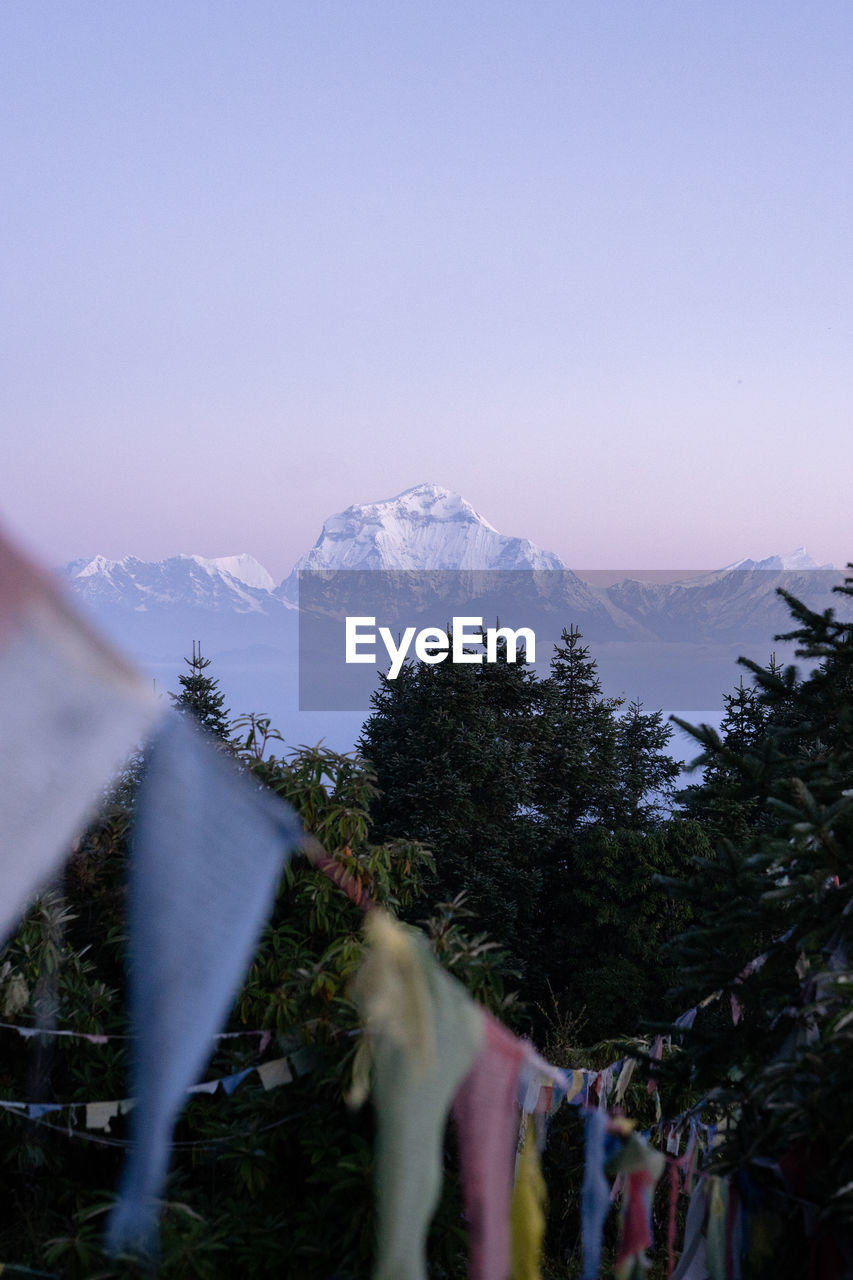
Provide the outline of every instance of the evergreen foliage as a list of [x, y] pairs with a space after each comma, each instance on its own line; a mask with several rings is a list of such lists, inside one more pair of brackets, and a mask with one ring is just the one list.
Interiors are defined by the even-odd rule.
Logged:
[[182, 690], [180, 694], [170, 693], [175, 709], [181, 714], [191, 714], [204, 729], [223, 742], [228, 741], [230, 730], [228, 717], [230, 713], [229, 709], [223, 709], [225, 698], [219, 687], [219, 681], [204, 673], [211, 664], [211, 659], [202, 657], [201, 642], [193, 641], [192, 658], [183, 659], [189, 668], [189, 673], [179, 675], [178, 680]]
[[[721, 731], [691, 730], [703, 749], [703, 781], [681, 793], [682, 813], [667, 814], [676, 772], [661, 715], [604, 698], [595, 661], [574, 627], [564, 632], [547, 680], [520, 664], [406, 664], [397, 681], [381, 680], [359, 745], [372, 762], [316, 747], [287, 751], [265, 717], [243, 716], [228, 739], [222, 696], [196, 646], [176, 702], [189, 712], [195, 695], [220, 727], [213, 730], [260, 780], [294, 805], [324, 850], [366, 892], [394, 913], [423, 923], [437, 956], [497, 1015], [518, 1025], [522, 1015], [508, 984], [517, 969], [539, 1043], [557, 1065], [605, 1066], [623, 1053], [613, 1039], [701, 1004], [691, 1031], [679, 1028], [676, 1050], [655, 1068], [666, 1115], [701, 1100], [703, 1117], [721, 1126], [711, 1169], [735, 1174], [739, 1191], [757, 1208], [752, 1230], [767, 1249], [750, 1260], [749, 1280], [793, 1280], [809, 1273], [843, 1275], [853, 1255], [853, 1087], [850, 1083], [853, 889], [853, 626], [787, 598], [808, 674], [744, 661], [754, 680], [728, 695]], [[347, 985], [361, 958], [361, 913], [325, 875], [299, 860], [285, 872], [274, 909], [226, 1029], [271, 1033], [264, 1059], [293, 1054], [306, 1074], [269, 1094], [251, 1078], [231, 1098], [195, 1096], [180, 1120], [163, 1217], [163, 1277], [295, 1274], [308, 1280], [367, 1275], [373, 1250], [372, 1113], [344, 1106], [359, 1030]], [[124, 1036], [124, 883], [138, 763], [133, 761], [66, 865], [63, 880], [40, 898], [0, 956], [0, 1020]], [[0, 1257], [71, 1280], [142, 1275], [137, 1263], [104, 1259], [99, 1245], [128, 1134], [122, 1117], [104, 1137], [0, 1111], [0, 1192], [8, 1209], [0, 1224]], [[0, 1096], [53, 1103], [126, 1097], [128, 1043], [18, 1037], [8, 1030], [0, 1072]], [[556, 1118], [546, 1162], [555, 1208], [549, 1232], [556, 1276], [569, 1276], [577, 1224], [581, 1134], [574, 1114]], [[445, 1192], [430, 1239], [431, 1274], [462, 1275], [466, 1245], [451, 1146]], [[214, 1078], [258, 1063], [258, 1037], [221, 1041], [208, 1072]], [[643, 1124], [654, 1106], [641, 1080], [630, 1103]]]
[[554, 992], [568, 1009], [587, 1009], [588, 1031], [596, 1037], [632, 1030], [640, 1017], [660, 1014], [661, 996], [674, 976], [661, 950], [690, 915], [683, 906], [673, 907], [654, 879], [656, 873], [684, 869], [700, 837], [695, 826], [669, 823], [663, 814], [679, 766], [665, 754], [672, 730], [637, 702], [620, 715], [621, 700], [604, 697], [596, 663], [577, 628], [568, 628], [556, 647], [549, 677], [540, 681], [525, 664], [509, 662], [504, 648], [496, 664], [407, 664], [395, 681], [382, 676], [358, 745], [377, 773], [378, 796], [372, 807], [377, 837], [402, 836], [424, 842], [435, 856], [436, 880], [428, 889], [433, 904], [462, 892], [482, 927], [508, 951], [539, 1032], [537, 1008]]
[[[678, 995], [683, 1007], [711, 997], [684, 1038], [684, 1051], [670, 1059], [670, 1070], [706, 1098], [704, 1111], [723, 1126], [724, 1140], [715, 1153], [715, 1168], [736, 1173], [741, 1191], [765, 1211], [755, 1228], [776, 1234], [771, 1249], [750, 1274], [760, 1279], [848, 1274], [853, 1254], [853, 1089], [850, 1072], [853, 1023], [849, 998], [853, 931], [853, 624], [839, 620], [831, 610], [818, 615], [783, 591], [797, 626], [785, 638], [798, 641], [797, 657], [819, 664], [807, 677], [742, 660], [755, 679], [754, 692], [740, 687], [728, 702], [728, 720], [723, 737], [706, 728], [691, 730], [704, 747], [705, 781], [688, 799], [694, 812], [709, 815], [716, 833], [715, 855], [700, 862], [692, 879], [678, 888], [688, 901], [702, 904], [703, 919], [680, 939], [677, 952], [683, 979]], [[848, 579], [840, 595], [853, 598], [853, 580]]]
[[511, 951], [516, 969], [535, 961], [536, 913], [542, 878], [534, 858], [535, 820], [526, 812], [531, 804], [535, 741], [530, 739], [539, 718], [539, 690], [532, 672], [523, 664], [503, 661], [493, 664], [405, 664], [395, 681], [380, 675], [371, 715], [364, 727], [358, 747], [377, 774], [379, 792], [371, 807], [375, 838], [403, 837], [423, 842], [435, 855], [435, 873], [428, 892], [433, 907], [464, 894], [467, 906], [496, 939]]
[[[703, 763], [702, 784], [688, 787], [678, 796], [684, 809], [699, 821], [711, 836], [732, 842], [744, 838], [758, 825], [768, 825], [763, 810], [766, 794], [756, 789], [756, 769], [743, 767], [746, 760], [756, 767], [760, 755], [784, 725], [791, 712], [790, 700], [786, 692], [772, 703], [763, 698], [761, 683], [747, 684], [741, 676], [733, 692], [723, 695], [725, 711], [718, 734], [712, 734], [709, 740], [715, 744], [714, 750], [695, 763]], [[773, 654], [759, 677], [784, 683], [777, 688], [785, 688], [785, 677]]]
[[611, 817], [617, 827], [635, 831], [655, 828], [663, 821], [672, 803], [675, 783], [681, 767], [666, 752], [673, 730], [663, 722], [661, 710], [644, 714], [641, 700], [635, 699], [620, 717], [617, 725], [616, 750], [618, 786]]
[[577, 627], [562, 630], [561, 640], [555, 647], [549, 679], [543, 682], [544, 720], [536, 777], [535, 802], [547, 826], [565, 836], [591, 822], [608, 820], [618, 804], [619, 779], [617, 746], [618, 730], [616, 714], [622, 700], [604, 698], [596, 664]]

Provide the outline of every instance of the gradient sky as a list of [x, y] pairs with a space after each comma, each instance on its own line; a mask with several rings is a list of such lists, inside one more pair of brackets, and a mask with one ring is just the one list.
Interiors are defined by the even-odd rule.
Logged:
[[852, 560], [850, 423], [853, 404], [853, 7], [848, 0], [649, 0], [291, 0], [74, 0], [5, 0], [0, 9], [0, 93], [3, 465], [0, 469], [0, 516], [19, 538], [53, 564], [81, 555], [254, 554], [279, 578], [315, 539], [326, 514], [430, 480], [461, 491], [502, 532], [528, 536], [576, 567], [714, 565], [806, 545], [818, 560]]

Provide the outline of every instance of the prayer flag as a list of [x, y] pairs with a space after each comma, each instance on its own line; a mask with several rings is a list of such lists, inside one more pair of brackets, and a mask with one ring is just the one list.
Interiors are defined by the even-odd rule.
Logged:
[[139, 797], [130, 876], [130, 1004], [137, 1037], [134, 1071], [134, 1145], [108, 1231], [108, 1246], [114, 1251], [126, 1248], [148, 1250], [154, 1234], [157, 1196], [167, 1171], [171, 1130], [188, 1088], [198, 1077], [247, 968], [287, 857], [302, 839], [302, 828], [292, 809], [238, 766], [228, 753], [178, 715], [172, 713], [150, 747]]
[[512, 1243], [512, 1280], [541, 1280], [540, 1259], [545, 1226], [546, 1188], [541, 1171], [536, 1142], [534, 1121], [525, 1115], [523, 1141], [518, 1163], [511, 1205]]
[[34, 893], [38, 891], [61, 863], [121, 765], [162, 713], [161, 705], [144, 683], [72, 609], [51, 576], [32, 564], [0, 535], [0, 773], [4, 784], [0, 801], [0, 854], [2, 861], [2, 894], [0, 898], [0, 941], [9, 933]]
[[607, 1113], [594, 1108], [587, 1113], [585, 1128], [585, 1163], [581, 1194], [581, 1220], [583, 1255], [583, 1266], [581, 1280], [596, 1280], [600, 1266], [603, 1224], [609, 1208], [610, 1198], [610, 1186], [604, 1172], [607, 1123]]
[[510, 1243], [509, 1220], [514, 1158], [518, 1141], [519, 1113], [516, 1096], [520, 1070], [526, 1055], [526, 1046], [488, 1013], [484, 1011], [485, 1037], [483, 1045], [472, 1067], [460, 1085], [453, 1102], [453, 1114], [459, 1142], [459, 1152], [470, 1244], [469, 1280], [506, 1280], [510, 1264]]
[[377, 1115], [377, 1134], [375, 1150], [379, 1229], [378, 1253], [373, 1280], [426, 1280], [425, 1247], [426, 1233], [440, 1194], [443, 1133], [452, 1097], [477, 1056], [484, 1034], [483, 1015], [463, 986], [440, 967], [420, 932], [406, 928], [375, 907], [364, 922], [370, 945], [355, 985], [355, 996], [367, 1026], [373, 1058], [373, 1092]]

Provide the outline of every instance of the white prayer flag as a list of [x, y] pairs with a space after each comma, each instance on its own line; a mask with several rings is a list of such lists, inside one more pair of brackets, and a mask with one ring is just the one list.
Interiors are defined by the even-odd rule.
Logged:
[[292, 1081], [293, 1075], [287, 1058], [282, 1057], [260, 1065], [257, 1069], [258, 1074], [265, 1090], [269, 1090]]
[[95, 810], [102, 795], [119, 768], [163, 712], [159, 702], [137, 674], [77, 616], [52, 578], [10, 545], [0, 533], [0, 854], [0, 941], [11, 931], [32, 896], [48, 881]]

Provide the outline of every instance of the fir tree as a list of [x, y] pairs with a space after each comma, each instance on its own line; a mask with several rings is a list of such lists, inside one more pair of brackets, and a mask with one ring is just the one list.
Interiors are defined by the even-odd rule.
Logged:
[[660, 823], [668, 811], [673, 797], [674, 783], [680, 771], [680, 765], [665, 753], [674, 729], [663, 722], [662, 712], [644, 713], [641, 700], [635, 699], [619, 719], [617, 725], [616, 751], [619, 786], [615, 819], [620, 827], [634, 830], [652, 827]]
[[595, 1039], [634, 1032], [640, 1019], [662, 1015], [663, 995], [675, 974], [662, 948], [688, 920], [683, 908], [674, 909], [654, 877], [686, 869], [692, 852], [702, 843], [699, 832], [665, 821], [665, 809], [679, 765], [665, 753], [672, 731], [659, 713], [644, 713], [638, 700], [620, 717], [621, 700], [604, 696], [596, 662], [574, 626], [564, 631], [553, 657], [550, 679], [543, 682], [544, 716], [535, 775], [543, 885], [541, 927], [546, 940], [542, 975], [551, 991], [559, 993], [564, 1007], [576, 1013], [584, 1008], [586, 1033]]
[[539, 688], [533, 672], [521, 662], [509, 663], [499, 647], [497, 664], [406, 663], [394, 681], [382, 675], [372, 699], [372, 711], [362, 730], [359, 748], [376, 772], [379, 795], [371, 807], [374, 838], [381, 841], [394, 837], [421, 840], [435, 856], [436, 872], [429, 899], [435, 904], [465, 893], [467, 905], [498, 942], [509, 949], [518, 967], [532, 961], [538, 930], [536, 911], [541, 886], [530, 809]]
[[[853, 1251], [853, 1093], [850, 1070], [853, 855], [853, 624], [838, 619], [831, 610], [818, 615], [782, 591], [799, 626], [785, 638], [798, 640], [797, 657], [820, 663], [807, 678], [744, 661], [755, 677], [758, 703], [766, 709], [766, 720], [739, 745], [704, 728], [693, 731], [705, 748], [707, 785], [711, 802], [719, 801], [721, 775], [737, 779], [741, 830], [717, 838], [716, 858], [701, 860], [691, 881], [679, 889], [701, 912], [701, 920], [680, 939], [677, 953], [682, 975], [679, 1003], [697, 1005], [708, 996], [671, 1067], [707, 1098], [704, 1118], [725, 1121], [724, 1140], [715, 1152], [715, 1171], [736, 1173], [766, 1236], [771, 1225], [777, 1240], [768, 1257], [754, 1260], [749, 1274], [759, 1280], [818, 1275], [848, 1275]], [[846, 603], [853, 597], [853, 578], [840, 591]]]
[[541, 750], [537, 766], [535, 801], [547, 824], [563, 836], [611, 813], [615, 805], [618, 788], [617, 729], [615, 715], [621, 700], [604, 697], [596, 663], [577, 627], [562, 630], [561, 641], [555, 646], [550, 676], [543, 684], [543, 726], [540, 735]]
[[376, 770], [380, 795], [371, 807], [375, 838], [403, 837], [423, 841], [435, 855], [437, 874], [432, 900], [447, 900], [462, 891], [484, 927], [509, 951], [522, 977], [522, 995], [533, 1005], [564, 992], [579, 1009], [593, 993], [595, 1033], [630, 1031], [641, 1013], [660, 1012], [660, 995], [673, 976], [661, 957], [661, 947], [677, 930], [672, 905], [654, 880], [655, 874], [686, 868], [687, 853], [662, 825], [662, 805], [678, 767], [664, 752], [671, 732], [658, 713], [647, 715], [636, 703], [622, 720], [617, 717], [618, 700], [604, 697], [595, 661], [573, 626], [556, 649], [551, 677], [541, 681], [525, 666], [502, 661], [481, 666], [407, 663], [395, 681], [382, 677], [359, 746]]
[[193, 657], [184, 659], [190, 670], [178, 677], [182, 690], [180, 694], [169, 693], [175, 707], [181, 714], [191, 714], [209, 733], [226, 743], [229, 738], [229, 709], [223, 709], [224, 695], [220, 690], [218, 681], [205, 673], [212, 660], [203, 657], [200, 642], [193, 641]]
[[766, 785], [756, 787], [756, 769], [760, 754], [765, 754], [790, 717], [792, 705], [789, 684], [773, 653], [766, 667], [760, 668], [749, 685], [741, 676], [733, 692], [724, 695], [725, 711], [718, 734], [709, 729], [707, 739], [712, 749], [693, 764], [704, 764], [702, 784], [689, 786], [680, 793], [679, 799], [685, 810], [702, 825], [711, 836], [731, 841], [746, 837], [759, 824], [768, 825], [763, 807], [769, 793]]

